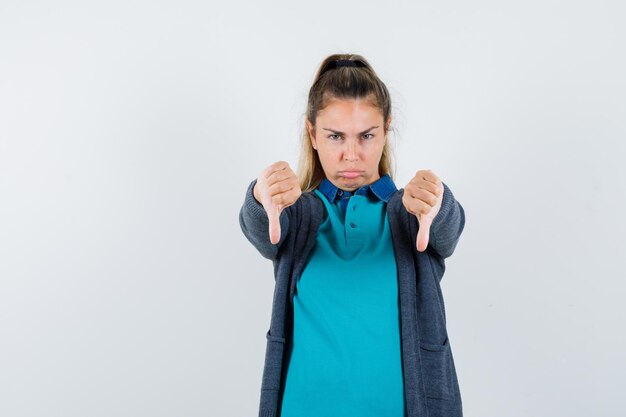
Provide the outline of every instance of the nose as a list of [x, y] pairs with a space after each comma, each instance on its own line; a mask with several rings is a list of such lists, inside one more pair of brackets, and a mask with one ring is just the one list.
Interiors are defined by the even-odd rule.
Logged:
[[344, 159], [347, 161], [356, 161], [357, 159], [357, 144], [354, 142], [356, 141], [348, 140], [346, 142], [346, 148], [344, 152]]

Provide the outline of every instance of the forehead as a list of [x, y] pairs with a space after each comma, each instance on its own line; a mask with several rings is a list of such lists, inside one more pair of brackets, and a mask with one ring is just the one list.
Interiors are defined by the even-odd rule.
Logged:
[[375, 101], [370, 98], [349, 99], [329, 98], [326, 102], [324, 107], [318, 114], [318, 121], [323, 122], [348, 125], [366, 123], [377, 122], [381, 120], [383, 116]]

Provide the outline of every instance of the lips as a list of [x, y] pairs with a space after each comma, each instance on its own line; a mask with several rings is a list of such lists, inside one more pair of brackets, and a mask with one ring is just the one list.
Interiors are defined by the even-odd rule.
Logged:
[[345, 177], [348, 178], [355, 178], [362, 174], [364, 172], [362, 171], [341, 171], [340, 174]]

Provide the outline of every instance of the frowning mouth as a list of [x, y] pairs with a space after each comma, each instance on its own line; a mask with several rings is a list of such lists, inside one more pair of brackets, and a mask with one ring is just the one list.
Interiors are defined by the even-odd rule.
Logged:
[[340, 171], [340, 175], [341, 175], [347, 178], [355, 178], [359, 176], [364, 172], [362, 171]]

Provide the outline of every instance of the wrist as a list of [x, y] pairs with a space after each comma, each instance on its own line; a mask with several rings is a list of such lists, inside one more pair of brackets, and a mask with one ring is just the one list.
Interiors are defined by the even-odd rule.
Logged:
[[255, 184], [255, 186], [253, 188], [253, 195], [256, 201], [260, 204], [260, 197], [257, 192], [257, 184]]

